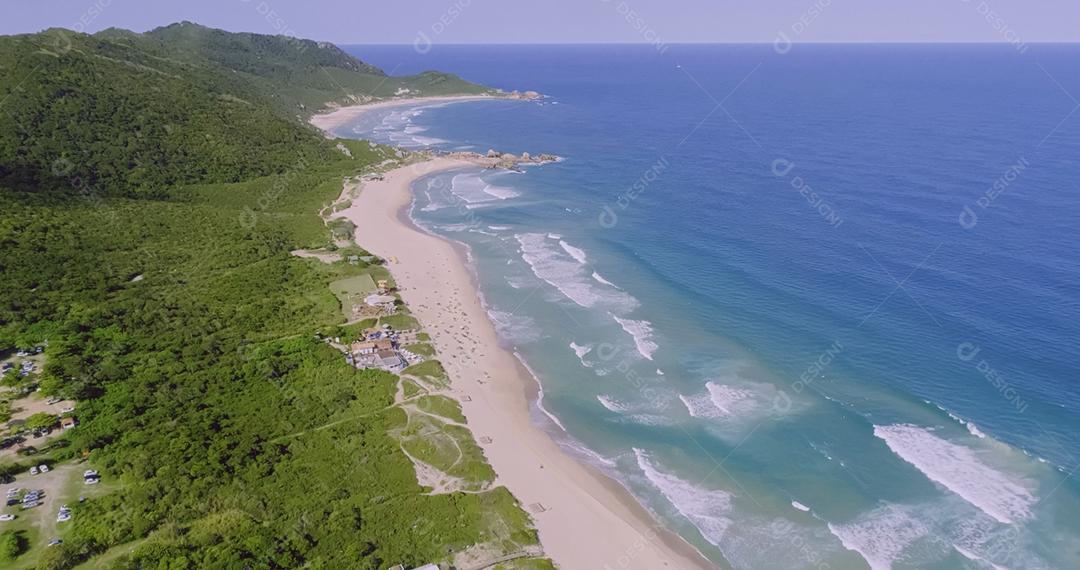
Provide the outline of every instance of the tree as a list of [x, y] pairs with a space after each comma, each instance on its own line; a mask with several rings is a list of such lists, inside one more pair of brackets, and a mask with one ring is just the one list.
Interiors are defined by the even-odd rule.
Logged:
[[57, 416], [46, 412], [40, 412], [34, 414], [27, 418], [25, 427], [31, 431], [48, 430], [56, 427], [58, 420]]
[[8, 530], [0, 534], [0, 560], [5, 561], [12, 561], [26, 551], [28, 546], [28, 542], [21, 531]]

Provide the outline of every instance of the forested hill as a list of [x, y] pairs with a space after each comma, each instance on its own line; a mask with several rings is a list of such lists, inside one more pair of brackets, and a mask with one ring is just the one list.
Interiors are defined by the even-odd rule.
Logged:
[[[37, 366], [24, 375], [17, 364], [0, 376], [0, 485], [38, 490], [53, 477], [42, 504], [24, 511], [16, 503], [0, 510], [17, 518], [0, 524], [0, 568], [18, 570], [266, 569], [385, 569], [450, 561], [461, 553], [497, 557], [538, 547], [529, 517], [495, 477], [452, 400], [434, 398], [449, 422], [414, 422], [397, 395], [407, 392], [397, 375], [354, 368], [318, 334], [351, 339], [370, 324], [345, 325], [346, 311], [330, 283], [393, 278], [380, 261], [346, 240], [350, 226], [317, 215], [342, 194], [343, 181], [405, 160], [399, 150], [362, 141], [328, 140], [302, 120], [308, 111], [343, 98], [387, 97], [406, 87], [428, 95], [485, 89], [444, 74], [391, 78], [330, 46], [286, 38], [227, 33], [182, 23], [141, 35], [114, 29], [92, 36], [57, 30], [0, 39], [0, 360], [20, 362], [33, 347]], [[405, 447], [470, 484], [469, 491], [436, 492], [420, 483]], [[34, 431], [59, 423], [51, 412], [16, 418], [49, 402], [74, 402], [61, 410], [78, 425], [38, 437]], [[549, 560], [528, 558], [505, 564], [506, 568], [551, 570]], [[291, 252], [316, 249], [337, 260], [302, 259]], [[90, 468], [100, 473], [100, 484], [85, 486], [80, 475]], [[60, 504], [70, 507], [70, 521], [56, 519]], [[402, 306], [399, 326], [415, 326]]]
[[0, 114], [0, 178], [9, 187], [38, 191], [56, 187], [70, 188], [72, 179], [100, 194], [156, 197], [167, 187], [180, 184], [235, 182], [257, 176], [285, 172], [299, 161], [324, 159], [333, 147], [305, 122], [307, 116], [327, 105], [390, 97], [403, 90], [422, 95], [487, 92], [491, 90], [440, 72], [393, 78], [328, 44], [277, 36], [225, 32], [183, 22], [141, 34], [113, 29], [91, 36], [58, 29], [30, 35], [0, 37], [0, 97], [5, 112]]
[[181, 22], [154, 29], [141, 35], [121, 30], [112, 29], [95, 34], [122, 40], [141, 39], [180, 59], [196, 63], [213, 62], [230, 69], [263, 77], [276, 77], [288, 80], [298, 71], [321, 68], [333, 68], [385, 77], [383, 71], [346, 53], [334, 44], [284, 36], [274, 36], [249, 33], [237, 33], [209, 28], [189, 22]]

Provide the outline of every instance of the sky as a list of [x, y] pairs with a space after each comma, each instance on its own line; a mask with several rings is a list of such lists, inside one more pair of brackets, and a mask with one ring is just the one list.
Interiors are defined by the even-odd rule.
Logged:
[[482, 43], [761, 42], [787, 41], [796, 42], [1080, 42], [1080, 0], [168, 0], [6, 0], [0, 20], [0, 34], [27, 33], [51, 27], [62, 27], [90, 33], [112, 26], [141, 31], [183, 20], [229, 30], [288, 35], [345, 44]]

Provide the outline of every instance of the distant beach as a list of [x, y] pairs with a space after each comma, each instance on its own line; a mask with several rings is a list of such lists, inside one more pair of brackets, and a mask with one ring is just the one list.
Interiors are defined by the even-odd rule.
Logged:
[[460, 95], [456, 96], [434, 97], [418, 97], [384, 100], [362, 104], [343, 106], [314, 115], [310, 119], [310, 123], [326, 132], [329, 138], [333, 138], [332, 130], [356, 120], [365, 114], [378, 110], [396, 107], [405, 107], [420, 104], [433, 104], [474, 101], [509, 99], [509, 96], [481, 95]]
[[[497, 483], [506, 485], [533, 516], [545, 553], [565, 568], [704, 568], [712, 566], [691, 546], [661, 527], [621, 486], [565, 454], [551, 436], [533, 424], [529, 411], [529, 392], [535, 393], [536, 382], [513, 353], [499, 346], [495, 328], [487, 316], [462, 252], [449, 242], [414, 227], [404, 210], [412, 203], [411, 185], [418, 179], [441, 171], [479, 167], [475, 161], [441, 157], [386, 172], [382, 180], [368, 181], [349, 207], [338, 213], [356, 224], [356, 242], [387, 261], [406, 303], [431, 335], [473, 432], [498, 475]], [[349, 116], [355, 118], [361, 110], [351, 110]]]

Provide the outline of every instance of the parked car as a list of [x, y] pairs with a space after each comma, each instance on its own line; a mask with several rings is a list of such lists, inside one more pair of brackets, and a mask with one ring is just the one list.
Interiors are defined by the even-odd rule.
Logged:
[[30, 468], [30, 475], [37, 475], [39, 472], [38, 468], [36, 466]]
[[34, 508], [38, 506], [38, 502], [34, 501], [30, 502], [24, 502], [22, 506], [22, 510], [26, 510]]
[[58, 538], [53, 538], [48, 544], [48, 546], [55, 546], [59, 545], [63, 543], [62, 539]]
[[10, 521], [16, 519], [15, 515], [9, 514], [0, 514], [0, 521]]
[[89, 478], [84, 480], [85, 484], [90, 485], [98, 484], [99, 483], [99, 479], [95, 477], [93, 478]]
[[74, 405], [73, 407], [69, 405], [62, 408], [61, 409], [61, 413], [70, 413], [75, 411]]
[[87, 478], [98, 477], [99, 475], [98, 471], [94, 470], [88, 470], [84, 471], [84, 478]]
[[69, 513], [71, 512], [63, 511], [58, 514], [57, 518], [57, 522], [65, 522], [71, 519], [71, 514]]
[[42, 474], [43, 473], [49, 472], [49, 467], [45, 464], [43, 464], [39, 466], [39, 470]]

